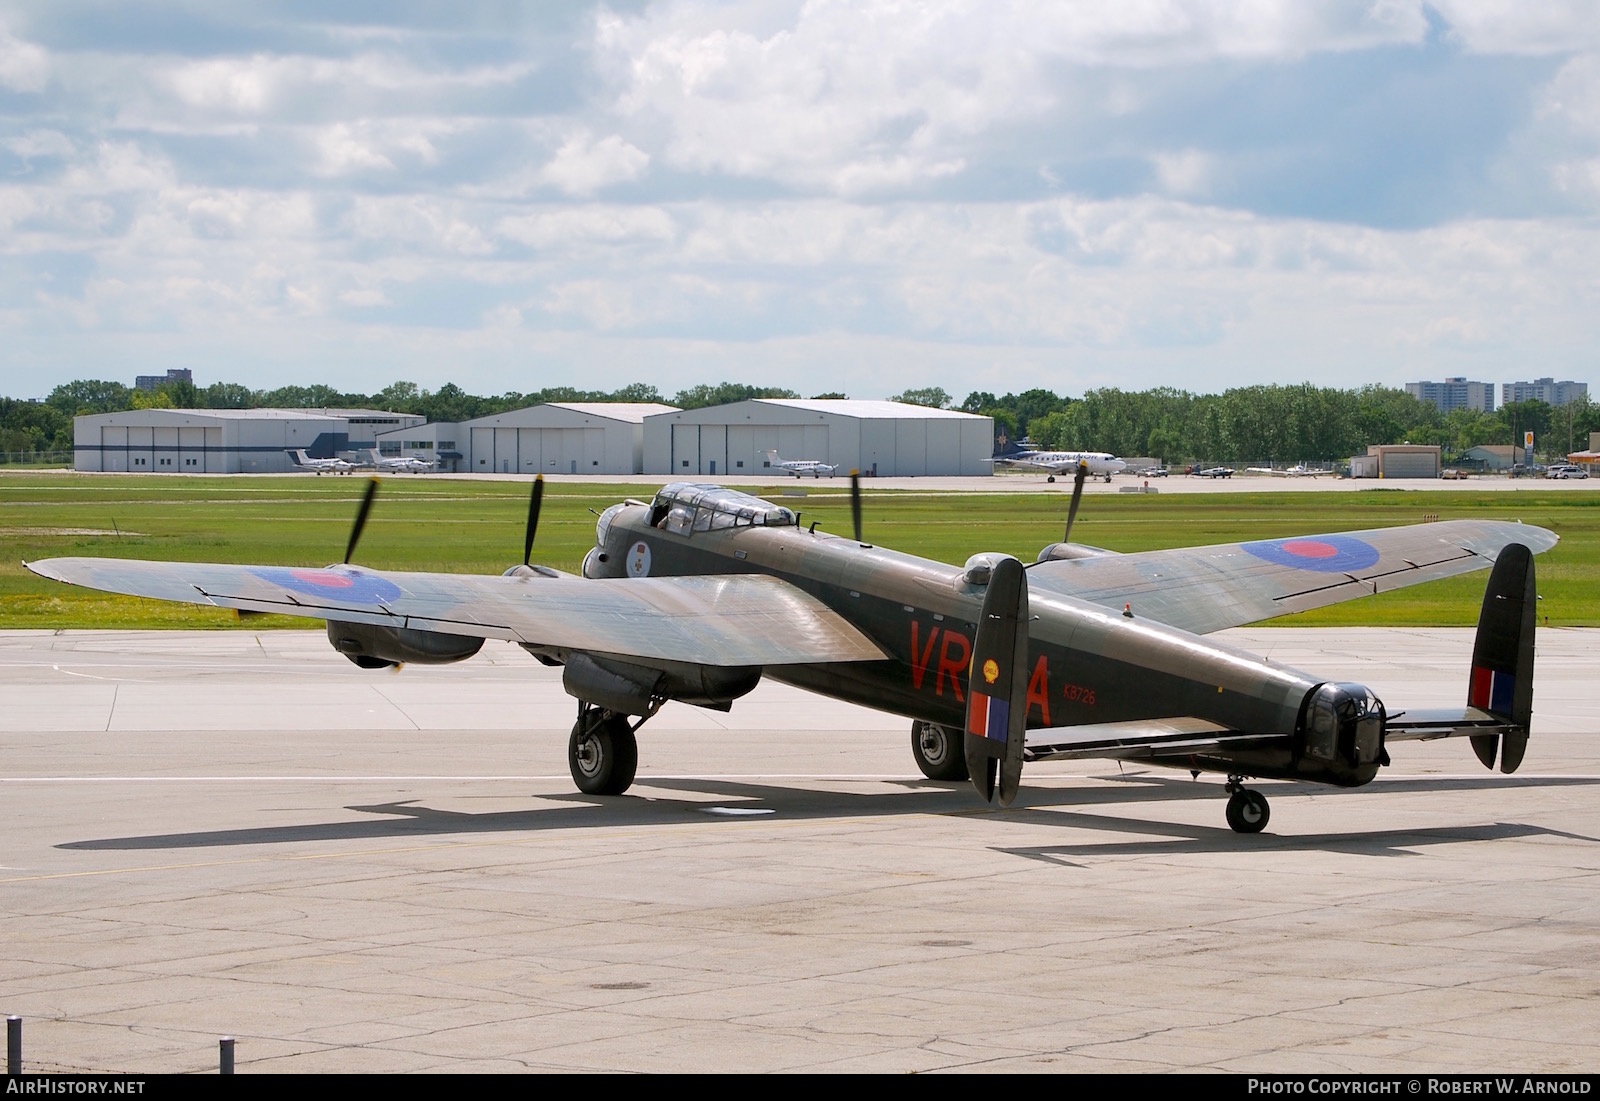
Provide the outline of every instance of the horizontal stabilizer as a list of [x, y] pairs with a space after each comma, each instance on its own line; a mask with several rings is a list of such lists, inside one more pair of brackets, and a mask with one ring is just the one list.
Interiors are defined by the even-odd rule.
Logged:
[[1416, 709], [1399, 712], [1388, 717], [1385, 724], [1385, 741], [1418, 740], [1422, 741], [1461, 736], [1492, 738], [1501, 734], [1516, 733], [1521, 730], [1508, 717], [1477, 708]]
[[1239, 748], [1281, 741], [1284, 736], [1243, 733], [1197, 717], [1175, 717], [1165, 719], [1128, 721], [1030, 730], [1027, 736], [1026, 759], [1032, 761], [1092, 758], [1147, 759], [1179, 757], [1216, 751], [1223, 748]]

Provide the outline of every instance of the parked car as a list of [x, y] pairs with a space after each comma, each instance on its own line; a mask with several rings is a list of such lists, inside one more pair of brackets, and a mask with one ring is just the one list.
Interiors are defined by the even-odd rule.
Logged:
[[1470, 477], [1469, 472], [1455, 468], [1447, 468], [1442, 473], [1443, 480], [1464, 480]]
[[1167, 477], [1169, 473], [1165, 467], [1151, 467], [1141, 471], [1141, 476], [1148, 477]]
[[1587, 471], [1580, 467], [1572, 464], [1557, 464], [1549, 467], [1544, 475], [1548, 478], [1559, 479], [1587, 479], [1589, 476]]

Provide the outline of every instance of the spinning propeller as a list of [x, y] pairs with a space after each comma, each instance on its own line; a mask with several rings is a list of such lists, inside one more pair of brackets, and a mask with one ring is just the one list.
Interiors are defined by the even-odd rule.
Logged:
[[[369, 481], [354, 521], [343, 562], [346, 566], [351, 562], [372, 508], [379, 488], [379, 478], [373, 477]], [[525, 530], [523, 566], [531, 568], [531, 555], [540, 516], [544, 486], [542, 473], [534, 481], [531, 492]]]
[[523, 566], [530, 566], [532, 548], [535, 538], [541, 508], [544, 489], [544, 480], [541, 473], [535, 477], [531, 492], [525, 534]]
[[352, 529], [343, 563], [348, 565], [351, 561], [367, 520], [379, 487], [379, 479], [374, 477], [369, 480]]
[[1080, 503], [1089, 467], [1087, 460], [1080, 458], [1076, 471], [1065, 532], [1062, 542], [1069, 543], [1072, 528]]
[[1071, 535], [1081, 499], [1090, 464], [1085, 460], [1080, 460], [1077, 467], [1065, 531], [1061, 541], [1047, 545], [1040, 553], [1036, 562], [1027, 564], [1031, 566], [1044, 562], [1089, 557], [1097, 557], [1107, 553], [1099, 548], [1071, 543]]
[[862, 507], [859, 470], [852, 470], [850, 477], [850, 497], [854, 539], [858, 544], [862, 543]]

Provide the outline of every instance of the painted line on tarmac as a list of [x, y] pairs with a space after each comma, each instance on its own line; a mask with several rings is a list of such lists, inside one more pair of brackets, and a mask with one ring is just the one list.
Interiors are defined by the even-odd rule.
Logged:
[[[0, 777], [0, 784], [57, 783], [250, 783], [313, 782], [317, 783], [482, 781], [508, 782], [571, 781], [568, 773], [540, 774], [283, 774], [132, 776], [24, 776]], [[926, 781], [925, 777], [915, 773], [832, 774], [752, 772], [733, 774], [694, 773], [682, 774], [639, 774], [634, 783], [647, 786], [654, 781], [675, 781], [807, 780], [821, 782], [881, 782]], [[1362, 788], [1346, 789], [1307, 786], [1301, 790], [1276, 787], [1279, 794], [1323, 795], [1356, 792], [1394, 783], [1413, 783], [1417, 781], [1463, 781], [1483, 779], [1483, 773], [1437, 773], [1429, 772], [1378, 778]], [[1587, 780], [1600, 782], [1600, 773], [1519, 774], [1514, 782]], [[1034, 783], [1075, 779], [1124, 779], [1101, 772], [1054, 772], [1033, 774]], [[1164, 771], [1128, 775], [1176, 777]], [[1276, 786], [1294, 781], [1262, 781]]]

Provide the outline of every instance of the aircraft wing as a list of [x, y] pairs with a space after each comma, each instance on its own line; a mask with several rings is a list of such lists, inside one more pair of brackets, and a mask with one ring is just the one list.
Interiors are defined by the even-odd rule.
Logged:
[[1381, 529], [1045, 562], [1029, 568], [1031, 587], [1134, 613], [1191, 632], [1202, 634], [1490, 567], [1502, 546], [1520, 542], [1537, 554], [1554, 547], [1560, 538], [1544, 528], [1503, 521], [1460, 520]]
[[90, 558], [58, 558], [27, 564], [32, 572], [58, 581], [121, 594], [231, 608], [491, 638], [612, 655], [726, 666], [772, 665], [880, 660], [887, 655], [850, 623], [805, 592], [775, 577], [743, 575], [592, 580], [568, 576], [500, 576], [383, 572], [350, 566], [331, 566], [324, 569]]

